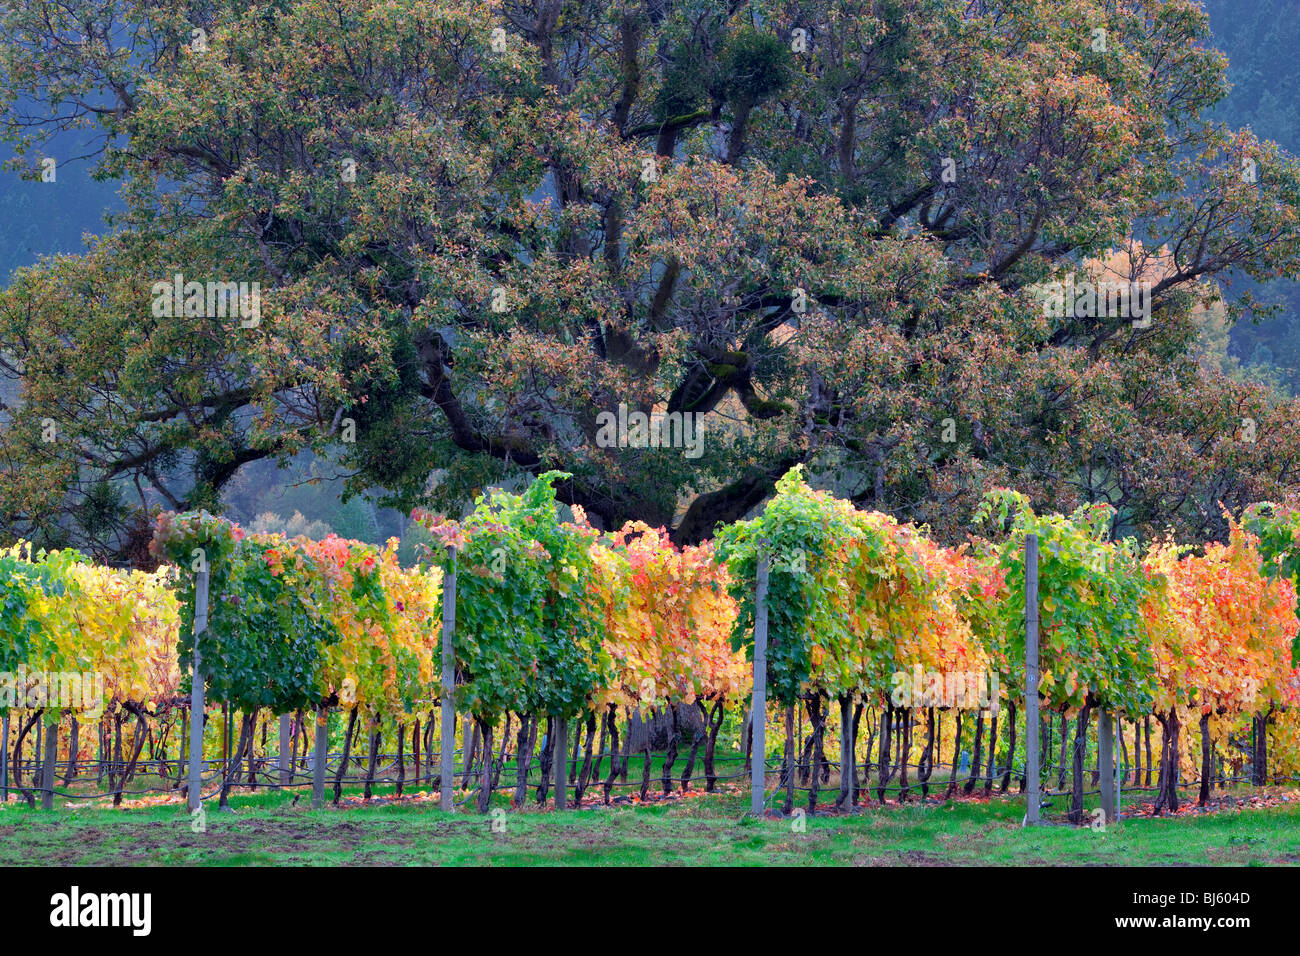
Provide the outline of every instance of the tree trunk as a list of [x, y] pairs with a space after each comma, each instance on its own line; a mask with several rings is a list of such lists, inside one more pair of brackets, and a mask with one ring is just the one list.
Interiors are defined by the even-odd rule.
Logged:
[[1074, 742], [1072, 777], [1072, 800], [1068, 818], [1071, 823], [1079, 824], [1083, 822], [1083, 783], [1084, 765], [1086, 754], [1087, 734], [1092, 707], [1086, 701], [1077, 718]]
[[909, 795], [908, 763], [911, 753], [913, 722], [913, 711], [909, 708], [900, 708], [898, 712], [898, 747], [897, 762], [899, 769], [899, 793], [898, 800], [900, 804], [905, 802]]
[[796, 759], [794, 725], [794, 707], [789, 705], [785, 709], [784, 723], [785, 737], [785, 745], [783, 762], [784, 772], [785, 798], [783, 809], [783, 813], [788, 816], [792, 813], [793, 807], [795, 780], [795, 763]]
[[1039, 726], [1040, 734], [1039, 765], [1043, 782], [1043, 790], [1050, 792], [1051, 788], [1047, 781], [1051, 775], [1051, 754], [1053, 749], [1054, 739], [1053, 734], [1055, 727], [1054, 715], [1045, 708], [1040, 699], [1040, 722]]
[[[292, 726], [291, 753], [293, 758], [290, 763], [289, 774], [289, 782], [291, 786], [295, 782], [299, 758], [305, 763], [307, 754], [307, 737], [303, 710], [299, 709], [294, 714]], [[301, 759], [298, 755], [299, 741], [301, 741], [302, 751]]]
[[[1051, 752], [1050, 737], [1052, 722], [1049, 715], [1040, 708], [1039, 719], [1039, 753], [1040, 785], [1044, 771], [1050, 773], [1048, 767]], [[1025, 788], [1025, 777], [1022, 775], [1022, 793]]]
[[703, 719], [700, 727], [694, 735], [688, 755], [686, 764], [679, 781], [681, 788], [683, 792], [689, 791], [691, 779], [699, 750], [707, 735], [707, 724], [708, 714], [703, 703], [697, 699], [696, 704]]
[[808, 809], [810, 813], [815, 812], [824, 755], [823, 737], [824, 727], [823, 698], [819, 692], [809, 697], [807, 703], [811, 725], [812, 763], [809, 781]]
[[[124, 765], [122, 747], [122, 725], [124, 718], [124, 714], [120, 706], [114, 714], [113, 748], [110, 758], [109, 784], [114, 796], [115, 805], [119, 805], [125, 783], [124, 778]], [[227, 769], [223, 761], [222, 771], [224, 779]]]
[[[33, 727], [37, 725], [43, 715], [43, 709], [38, 709], [28, 720], [24, 726], [20, 717], [18, 733], [14, 748], [13, 765], [14, 784], [30, 808], [35, 808], [35, 798], [34, 791], [22, 785], [22, 765], [23, 745], [26, 737]], [[37, 780], [33, 776], [33, 787], [37, 784]], [[112, 784], [112, 778], [110, 774], [110, 789]]]
[[569, 784], [575, 784], [578, 778], [579, 772], [578, 760], [582, 750], [581, 741], [583, 729], [583, 723], [579, 718], [574, 721], [575, 726], [573, 742], [571, 747], [567, 780]]
[[1067, 773], [1067, 765], [1066, 761], [1069, 736], [1067, 728], [1067, 718], [1063, 708], [1061, 715], [1061, 724], [1059, 754], [1059, 771], [1057, 788], [1058, 792], [1064, 792]]
[[983, 755], [983, 734], [984, 720], [982, 712], [977, 712], [976, 716], [975, 735], [972, 764], [968, 778], [963, 788], [963, 793], [969, 795], [973, 790], [980, 773]]
[[505, 724], [502, 735], [500, 747], [493, 772], [492, 789], [497, 789], [500, 785], [500, 779], [508, 753], [508, 743], [510, 738], [512, 726], [512, 714], [507, 710]]
[[466, 776], [466, 789], [469, 787], [470, 776], [476, 769], [479, 757], [481, 737], [480, 729], [476, 721], [466, 724], [466, 732], [469, 733], [472, 726], [471, 741], [465, 755], [464, 772]]
[[627, 785], [630, 768], [630, 760], [632, 753], [632, 721], [634, 714], [639, 716], [639, 711], [629, 711], [627, 715], [629, 724], [628, 731], [623, 740], [622, 754], [619, 769], [619, 782]]
[[65, 786], [76, 778], [78, 772], [78, 755], [80, 743], [79, 738], [79, 722], [74, 712], [71, 717], [69, 752], [69, 764], [65, 778]]
[[1145, 715], [1143, 722], [1145, 737], [1145, 755], [1146, 759], [1145, 764], [1146, 768], [1144, 786], [1150, 788], [1152, 784], [1152, 755], [1151, 734], [1150, 715]]
[[189, 713], [188, 708], [183, 708], [181, 714], [180, 739], [178, 743], [179, 757], [176, 779], [172, 782], [171, 789], [178, 789], [181, 785], [186, 765], [188, 735]]
[[1260, 715], [1257, 713], [1251, 716], [1250, 745], [1251, 773], [1250, 781], [1253, 786], [1262, 786], [1262, 770], [1259, 759], [1261, 728], [1262, 721]]
[[1123, 721], [1122, 718], [1117, 718], [1121, 765], [1125, 768], [1124, 772], [1120, 774], [1120, 782], [1121, 786], [1128, 786], [1128, 769], [1130, 762], [1127, 750]]
[[107, 762], [107, 754], [110, 736], [108, 716], [103, 716], [98, 723], [98, 760], [96, 786], [102, 788]]
[[1202, 765], [1200, 787], [1198, 798], [1198, 806], [1205, 807], [1209, 800], [1213, 770], [1212, 750], [1209, 726], [1210, 717], [1209, 713], [1203, 713], [1200, 720]]
[[[1016, 730], [1016, 707], [1014, 702], [1008, 702], [1008, 753], [1005, 771], [1000, 784], [1000, 792], [1005, 794], [1008, 790], [1013, 772], [1013, 766], [1015, 758], [1017, 737]], [[1023, 779], [1021, 788], [1023, 792]]]
[[[596, 718], [594, 713], [589, 713], [585, 722], [586, 731], [583, 747], [583, 764], [575, 779], [574, 806], [579, 808], [593, 770], [593, 746], [596, 729]], [[580, 727], [584, 721], [579, 721]]]
[[804, 709], [796, 703], [798, 723], [796, 739], [799, 743], [798, 764], [799, 786], [808, 786], [813, 744], [812, 734], [804, 734]]
[[669, 702], [667, 711], [670, 721], [670, 730], [661, 778], [662, 789], [665, 794], [672, 793], [672, 767], [676, 759], [678, 748], [678, 741], [680, 734], [676, 702]]
[[815, 757], [821, 771], [820, 783], [824, 786], [829, 783], [831, 771], [825, 748], [826, 740], [826, 727], [830, 712], [827, 698], [823, 698], [819, 707], [820, 717], [816, 736]]
[[881, 713], [879, 729], [879, 751], [877, 793], [878, 801], [882, 806], [885, 802], [885, 796], [887, 785], [892, 778], [893, 768], [890, 752], [890, 748], [892, 736], [892, 725], [893, 709], [890, 704], [886, 704]]
[[1252, 757], [1252, 784], [1256, 786], [1266, 786], [1268, 782], [1268, 757], [1267, 724], [1272, 712], [1272, 706], [1268, 712], [1255, 715], [1252, 719], [1254, 742]]
[[[420, 783], [421, 771], [421, 722], [417, 715], [413, 721], [411, 743], [415, 777], [413, 782], [417, 787]], [[401, 790], [399, 781], [399, 795]], [[403, 778], [404, 776], [404, 763], [403, 765]]]
[[609, 741], [609, 726], [611, 717], [608, 708], [600, 715], [600, 735], [596, 751], [595, 760], [592, 771], [592, 781], [594, 782], [600, 779], [602, 762], [606, 754]]
[[[477, 806], [479, 813], [488, 813], [495, 769], [492, 757], [493, 735], [493, 729], [490, 722], [479, 718], [475, 718], [478, 728], [481, 733], [483, 758]], [[476, 731], [476, 737], [481, 735]]]
[[704, 756], [704, 767], [706, 779], [706, 792], [715, 792], [717, 780], [715, 765], [716, 742], [725, 711], [725, 701], [720, 698], [715, 702], [706, 722], [708, 730]]
[[545, 803], [551, 783], [552, 756], [555, 752], [554, 741], [555, 719], [548, 716], [546, 727], [547, 728], [543, 746], [540, 755], [540, 769], [541, 777], [536, 792], [536, 801], [540, 804]]
[[949, 781], [944, 798], [950, 798], [955, 793], [957, 786], [957, 776], [959, 772], [962, 736], [962, 711], [956, 710], [955, 717], [954, 744]]
[[650, 718], [646, 722], [643, 752], [644, 758], [642, 779], [639, 792], [640, 801], [645, 801], [648, 797], [651, 775], [651, 749], [649, 724], [653, 722], [655, 715], [655, 708], [649, 708]]
[[376, 715], [373, 719], [369, 736], [367, 767], [366, 775], [364, 780], [363, 799], [368, 802], [372, 797], [379, 751], [382, 743], [382, 718]]
[[[134, 778], [138, 764], [140, 755], [146, 740], [146, 734], [147, 728], [144, 710], [135, 704], [125, 704], [126, 710], [134, 716], [137, 722], [135, 730], [131, 759], [123, 774], [123, 785]], [[120, 804], [121, 795], [120, 791], [116, 796], [115, 805]]]
[[[1092, 771], [1092, 778], [1091, 787], [1099, 787], [1101, 776], [1101, 747], [1098, 746], [1096, 762]], [[1100, 722], [1098, 724], [1098, 737], [1100, 737]], [[1098, 717], [1099, 722], [1101, 717]]]
[[252, 719], [251, 715], [245, 715], [241, 720], [239, 740], [234, 752], [226, 764], [219, 800], [219, 808], [227, 808], [229, 791], [237, 781], [242, 758], [246, 748], [251, 748], [253, 734]]
[[436, 710], [431, 709], [423, 731], [423, 742], [425, 758], [424, 778], [430, 781], [431, 788], [440, 788], [441, 784], [440, 775], [435, 781], [433, 774], [434, 745], [436, 729]]
[[931, 762], [931, 768], [943, 765], [942, 744], [943, 729], [942, 726], [944, 715], [942, 711], [937, 711], [933, 706], [928, 708], [934, 717], [935, 731], [935, 735], [934, 740], [935, 744], [934, 753]]
[[[341, 761], [334, 781], [333, 798], [333, 804], [337, 806], [340, 800], [343, 787], [343, 781], [345, 777], [352, 748], [353, 733], [357, 720], [357, 709], [355, 705], [349, 712], [349, 716], [344, 738], [344, 748]], [[321, 733], [319, 726], [316, 733]]]
[[1260, 755], [1260, 762], [1263, 773], [1264, 785], [1269, 784], [1268, 725], [1272, 721], [1275, 710], [1274, 705], [1270, 703], [1269, 710], [1265, 713], [1261, 732]]
[[397, 778], [395, 792], [398, 797], [402, 796], [405, 780], [405, 724], [399, 723], [396, 731], [397, 753], [396, 757], [397, 763]]
[[[859, 764], [855, 759], [853, 767], [851, 801], [853, 806], [857, 806], [861, 790], [861, 778], [859, 770]], [[852, 737], [855, 747], [854, 752], [856, 756], [856, 743], [860, 719], [863, 712], [863, 704], [860, 702], [854, 705], [853, 718]], [[870, 756], [870, 741], [865, 751], [869, 764]]]
[[993, 711], [990, 721], [989, 744], [984, 785], [984, 796], [989, 796], [992, 791], [994, 777], [997, 772], [996, 759], [999, 724], [997, 711]]
[[928, 798], [929, 788], [929, 781], [932, 775], [934, 763], [935, 725], [935, 714], [933, 706], [926, 708], [926, 744], [918, 765], [917, 779], [922, 788], [922, 803]]
[[605, 805], [610, 805], [612, 788], [617, 777], [622, 770], [621, 763], [627, 759], [620, 755], [620, 743], [617, 720], [618, 716], [616, 705], [610, 703], [608, 707], [607, 718], [610, 730], [610, 746], [611, 758], [609, 772], [603, 786], [603, 801]]
[[1172, 710], [1166, 715], [1156, 715], [1162, 729], [1161, 752], [1157, 796], [1153, 812], [1158, 815], [1167, 809], [1171, 812], [1177, 812], [1179, 804], [1178, 783], [1180, 769], [1179, 755], [1180, 751], [1179, 742], [1180, 723], [1176, 710]]
[[[256, 789], [256, 730], [259, 712], [255, 711], [251, 716], [252, 722], [252, 728], [247, 756], [248, 765], [247, 780], [247, 786]], [[266, 722], [262, 722], [262, 739], [263, 753], [266, 753], [266, 742], [267, 726]]]
[[536, 736], [537, 722], [533, 715], [523, 713], [516, 741], [516, 781], [512, 804], [514, 808], [522, 807], [526, 798], [528, 778]]

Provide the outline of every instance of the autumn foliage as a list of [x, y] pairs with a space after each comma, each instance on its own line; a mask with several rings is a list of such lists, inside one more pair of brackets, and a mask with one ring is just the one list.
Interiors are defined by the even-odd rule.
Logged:
[[[781, 707], [805, 706], [819, 720], [837, 700], [846, 719], [865, 704], [912, 728], [912, 710], [930, 713], [924, 755], [945, 740], [932, 715], [961, 703], [898, 698], [900, 673], [985, 673], [992, 693], [983, 714], [1023, 706], [1024, 537], [1031, 532], [1040, 539], [1040, 699], [1048, 710], [1077, 716], [1102, 707], [1130, 721], [1153, 715], [1164, 729], [1160, 794], [1173, 809], [1188, 739], [1182, 729], [1198, 721], [1205, 755], [1260, 714], [1278, 756], [1291, 761], [1290, 715], [1300, 703], [1300, 681], [1290, 655], [1299, 627], [1294, 583], [1277, 558], [1265, 559], [1259, 536], [1231, 518], [1229, 540], [1196, 551], [1163, 539], [1141, 551], [1133, 540], [1111, 540], [1113, 511], [1096, 505], [1067, 516], [1035, 514], [1024, 497], [1007, 490], [990, 495], [979, 515], [989, 536], [950, 549], [915, 527], [813, 490], [796, 468], [757, 517], [719, 529], [716, 541], [681, 548], [661, 529], [634, 522], [608, 533], [592, 527], [579, 507], [564, 515], [552, 485], [564, 475], [545, 476], [520, 495], [495, 492], [462, 521], [419, 515], [441, 544], [417, 567], [400, 566], [394, 541], [382, 548], [331, 536], [319, 541], [252, 533], [205, 513], [161, 516], [153, 548], [168, 564], [154, 575], [93, 566], [72, 551], [45, 553], [25, 546], [0, 554], [7, 669], [98, 670], [106, 675], [105, 703], [151, 713], [180, 702], [193, 656], [196, 570], [209, 572], [209, 621], [198, 642], [208, 693], [245, 713], [244, 736], [252, 737], [248, 714], [339, 708], [377, 733], [385, 719], [403, 726], [449, 691], [489, 739], [504, 717], [598, 720], [615, 735], [617, 718], [696, 707], [705, 721], [710, 786], [715, 738], [727, 705], [742, 705], [751, 696], [754, 590], [760, 560], [769, 564], [767, 686]], [[443, 578], [454, 562], [457, 574], [456, 687], [442, 687], [439, 666]]]

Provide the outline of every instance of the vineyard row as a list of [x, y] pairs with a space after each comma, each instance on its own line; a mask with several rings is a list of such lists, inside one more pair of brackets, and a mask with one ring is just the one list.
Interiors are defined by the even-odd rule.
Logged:
[[[8, 743], [10, 712], [18, 713], [18, 750], [34, 722], [59, 728], [88, 705], [144, 727], [162, 714], [184, 713], [196, 651], [203, 692], [241, 722], [227, 762], [253, 758], [258, 716], [346, 713], [342, 765], [365, 727], [373, 762], [383, 726], [414, 729], [435, 701], [468, 718], [483, 753], [506, 753], [510, 721], [517, 721], [511, 759], [528, 777], [540, 727], [586, 751], [574, 771], [585, 786], [595, 733], [614, 756], [634, 714], [697, 712], [707, 766], [725, 719], [737, 722], [751, 699], [757, 581], [764, 576], [766, 651], [763, 687], [780, 724], [787, 811], [792, 801], [796, 714], [809, 717], [814, 760], [826, 764], [827, 726], [835, 709], [855, 774], [842, 773], [840, 802], [855, 798], [859, 725], [864, 708], [875, 720], [866, 752], [881, 787], [915, 762], [917, 783], [927, 783], [944, 748], [945, 726], [976, 755], [1001, 746], [1009, 767], [1024, 747], [1015, 718], [1024, 709], [1026, 535], [1038, 541], [1039, 704], [1075, 724], [1073, 813], [1081, 813], [1082, 750], [1096, 713], [1132, 730], [1159, 727], [1156, 809], [1176, 809], [1193, 734], [1200, 743], [1201, 778], [1222, 777], [1221, 762], [1247, 739], [1250, 765], [1267, 768], [1270, 739], [1275, 767], [1294, 768], [1297, 750], [1296, 581], [1300, 519], [1292, 509], [1261, 504], [1230, 520], [1229, 539], [1194, 550], [1172, 542], [1114, 538], [1114, 510], [1098, 503], [1065, 515], [1037, 515], [1023, 496], [1005, 489], [988, 494], [977, 515], [979, 536], [949, 548], [918, 528], [811, 489], [796, 468], [756, 517], [719, 528], [712, 542], [677, 548], [662, 530], [635, 523], [604, 533], [555, 500], [556, 472], [541, 476], [523, 494], [495, 493], [461, 521], [416, 514], [438, 543], [416, 567], [401, 567], [395, 546], [251, 534], [208, 513], [159, 516], [154, 542], [159, 570], [125, 572], [92, 565], [75, 552], [35, 552], [20, 544], [0, 560], [0, 704]], [[46, 734], [47, 767], [78, 749], [62, 732]], [[477, 800], [486, 811], [501, 772], [483, 760]], [[150, 735], [138, 730], [136, 755]]]

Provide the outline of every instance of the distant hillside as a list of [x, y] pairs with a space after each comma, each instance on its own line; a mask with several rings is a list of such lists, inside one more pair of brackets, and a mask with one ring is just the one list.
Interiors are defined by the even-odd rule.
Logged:
[[[1218, 46], [1229, 59], [1229, 78], [1234, 88], [1217, 112], [1217, 118], [1234, 127], [1250, 126], [1256, 134], [1278, 143], [1293, 154], [1300, 155], [1300, 69], [1296, 69], [1296, 55], [1300, 45], [1300, 7], [1295, 0], [1203, 0]], [[1300, 393], [1300, 282], [1274, 282], [1263, 288], [1245, 278], [1228, 291], [1233, 298], [1248, 288], [1262, 299], [1283, 304], [1283, 312], [1273, 319], [1259, 324], [1240, 322], [1232, 329], [1230, 353], [1245, 365], [1277, 366], [1283, 382], [1293, 393]]]
[[[83, 233], [99, 234], [105, 230], [104, 215], [107, 210], [121, 208], [116, 195], [117, 184], [96, 182], [89, 177], [94, 159], [77, 159], [85, 153], [83, 144], [61, 136], [47, 152], [56, 162], [53, 183], [20, 179], [20, 172], [6, 168], [0, 172], [0, 208], [4, 209], [5, 221], [0, 233], [0, 281], [6, 282], [14, 269], [31, 264], [42, 256], [83, 250]], [[15, 158], [11, 148], [4, 143], [0, 148], [0, 161], [10, 162]], [[28, 156], [22, 161], [28, 165], [35, 164], [35, 157]]]

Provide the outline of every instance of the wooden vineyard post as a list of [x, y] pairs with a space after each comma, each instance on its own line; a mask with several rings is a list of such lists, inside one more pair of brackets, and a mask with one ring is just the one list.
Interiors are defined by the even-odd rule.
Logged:
[[202, 766], [202, 748], [205, 705], [204, 698], [204, 681], [201, 670], [201, 659], [199, 649], [200, 635], [207, 630], [209, 597], [209, 571], [205, 564], [197, 573], [195, 614], [193, 631], [194, 635], [193, 663], [191, 674], [190, 729], [190, 743], [187, 803], [191, 814], [201, 808]]
[[55, 771], [55, 766], [57, 759], [57, 749], [59, 724], [57, 722], [48, 728], [45, 739], [41, 786], [41, 805], [43, 810], [53, 810]]
[[329, 723], [329, 707], [322, 707], [317, 715], [314, 737], [313, 776], [313, 790], [312, 803], [313, 809], [320, 809], [324, 804], [326, 777], [326, 765], [328, 753]]
[[291, 716], [283, 713], [279, 718], [279, 755], [278, 759], [279, 777], [279, 782], [282, 787], [290, 783], [290, 767], [292, 756], [290, 748], [291, 742]]
[[455, 668], [454, 644], [456, 588], [456, 553], [454, 547], [447, 546], [448, 568], [443, 581], [443, 607], [441, 697], [441, 743], [440, 766], [441, 809], [450, 812], [453, 808], [454, 754], [455, 746], [455, 704], [454, 700]]
[[1037, 534], [1027, 534], [1025, 538], [1025, 581], [1026, 647], [1025, 688], [1024, 692], [1026, 715], [1026, 773], [1027, 807], [1024, 825], [1036, 825], [1040, 822], [1041, 787], [1039, 743], [1039, 702], [1038, 695], [1039, 673], [1038, 549], [1039, 543]]
[[855, 765], [853, 722], [853, 712], [854, 706], [852, 697], [845, 696], [840, 702], [840, 746], [841, 750], [840, 769], [841, 780], [839, 805], [850, 810], [853, 805], [853, 781], [856, 770]]
[[1098, 712], [1098, 754], [1100, 777], [1100, 799], [1107, 823], [1114, 823], [1116, 818], [1115, 771], [1113, 750], [1114, 738], [1111, 714], [1103, 709]]
[[555, 809], [560, 810], [566, 809], [567, 765], [567, 721], [563, 718], [555, 718], [555, 738], [552, 744], [553, 752], [554, 783], [555, 791]]
[[10, 724], [10, 717], [7, 710], [0, 718], [0, 769], [0, 803], [8, 803], [8, 778], [9, 774], [8, 767], [8, 744]]
[[757, 574], [754, 638], [753, 673], [753, 697], [751, 727], [752, 744], [751, 761], [751, 812], [759, 816], [763, 813], [765, 801], [765, 771], [766, 687], [768, 614], [766, 601], [768, 588], [769, 562], [768, 551], [764, 548], [759, 551]]

